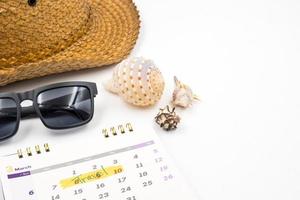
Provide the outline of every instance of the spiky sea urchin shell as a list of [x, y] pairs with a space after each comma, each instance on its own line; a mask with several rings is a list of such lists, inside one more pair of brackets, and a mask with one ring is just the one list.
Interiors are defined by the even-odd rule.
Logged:
[[115, 93], [119, 95], [127, 102], [134, 105], [139, 106], [148, 106], [153, 105], [160, 100], [161, 96], [163, 92], [165, 83], [162, 75], [159, 69], [157, 68], [152, 60], [141, 58], [143, 57], [136, 57], [134, 58], [130, 58], [123, 61], [115, 67], [112, 79], [104, 85], [107, 90], [111, 92]]

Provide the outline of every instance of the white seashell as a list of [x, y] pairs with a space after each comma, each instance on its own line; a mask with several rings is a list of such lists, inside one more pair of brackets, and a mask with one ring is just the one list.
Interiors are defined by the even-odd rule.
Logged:
[[193, 101], [195, 100], [199, 100], [199, 98], [194, 94], [193, 93], [190, 87], [184, 84], [178, 80], [176, 76], [174, 77], [175, 85], [176, 85], [175, 89], [173, 93], [173, 97], [172, 104], [175, 106], [177, 106], [185, 108], [191, 106]]
[[119, 95], [127, 102], [134, 105], [139, 106], [149, 106], [154, 104], [159, 101], [163, 92], [165, 83], [162, 75], [158, 68], [154, 64], [152, 60], [145, 59], [141, 57], [134, 57], [136, 58], [127, 59], [123, 61], [114, 68], [112, 79], [105, 84], [104, 85], [105, 89], [111, 92]]

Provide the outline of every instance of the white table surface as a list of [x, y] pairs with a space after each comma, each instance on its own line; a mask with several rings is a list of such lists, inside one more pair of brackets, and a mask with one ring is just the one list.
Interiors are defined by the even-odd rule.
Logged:
[[[300, 81], [299, 77], [300, 29], [300, 2], [295, 0], [254, 0], [250, 1], [240, 0], [212, 0], [208, 1], [196, 0], [168, 0], [160, 1], [138, 0], [136, 2], [140, 10], [143, 23], [140, 37], [132, 56], [143, 56], [153, 59], [164, 74], [167, 86], [163, 98], [156, 106], [146, 109], [138, 109], [128, 105], [119, 98], [108, 93], [101, 87], [101, 83], [110, 77], [113, 68], [94, 69], [41, 78], [14, 84], [0, 88], [0, 91], [21, 91], [57, 81], [79, 80], [96, 81], [100, 91], [95, 112], [104, 114], [92, 121], [90, 125], [113, 118], [138, 117], [145, 123], [150, 124], [159, 107], [166, 105], [170, 99], [173, 87], [173, 76], [177, 75], [181, 80], [189, 84], [202, 98], [201, 103], [196, 103], [192, 108], [178, 111], [182, 117], [182, 122], [177, 131], [167, 134], [153, 125], [180, 169], [199, 196], [199, 199], [208, 200], [226, 199], [231, 200], [295, 200], [300, 198], [300, 98], [299, 91]], [[19, 133], [10, 143], [34, 135], [49, 131], [36, 119], [22, 121]]]

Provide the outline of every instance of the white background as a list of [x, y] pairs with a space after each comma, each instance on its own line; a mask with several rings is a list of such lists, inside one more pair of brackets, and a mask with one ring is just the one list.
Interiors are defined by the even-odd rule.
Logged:
[[[300, 199], [300, 129], [299, 125], [300, 113], [299, 77], [300, 29], [300, 2], [295, 0], [254, 0], [250, 1], [240, 0], [187, 0], [183, 1], [175, 0], [154, 1], [144, 0], [137, 0], [136, 3], [140, 11], [142, 22], [141, 34], [132, 56], [143, 56], [154, 60], [163, 73], [167, 85], [163, 98], [156, 106], [145, 109], [135, 108], [126, 104], [119, 98], [106, 92], [101, 86], [102, 82], [110, 77], [113, 67], [74, 72], [27, 81], [0, 88], [0, 91], [21, 91], [57, 81], [82, 80], [98, 82], [99, 92], [96, 102], [95, 119], [88, 125], [87, 130], [96, 124], [127, 118], [135, 117], [154, 127], [178, 166], [198, 195], [199, 199], [208, 200], [228, 199], [233, 200], [293, 200]], [[183, 119], [177, 131], [168, 134], [160, 130], [152, 121], [158, 110], [169, 102], [174, 85], [173, 80], [174, 75], [192, 87], [195, 92], [201, 96], [201, 102], [186, 110], [177, 110]], [[35, 135], [53, 134], [36, 119], [22, 121], [18, 135], [9, 142], [10, 144]]]

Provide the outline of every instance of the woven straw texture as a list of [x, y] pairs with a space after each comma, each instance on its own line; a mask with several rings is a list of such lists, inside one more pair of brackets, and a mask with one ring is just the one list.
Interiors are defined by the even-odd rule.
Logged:
[[69, 71], [102, 66], [117, 63], [126, 58], [134, 46], [138, 37], [140, 26], [140, 22], [138, 12], [132, 0], [37, 0], [36, 5], [29, 5], [27, 0], [8, 0], [4, 1], [0, 1], [0, 85], [5, 85], [16, 81], [58, 73]]

